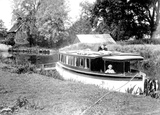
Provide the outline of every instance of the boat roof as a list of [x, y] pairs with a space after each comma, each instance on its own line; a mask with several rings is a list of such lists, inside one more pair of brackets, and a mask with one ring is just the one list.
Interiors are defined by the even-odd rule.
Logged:
[[60, 53], [68, 55], [77, 56], [81, 57], [85, 57], [96, 58], [100, 56], [101, 58], [102, 54], [99, 52], [93, 51], [91, 51], [87, 50], [89, 51], [85, 50], [72, 50], [70, 51], [60, 51]]
[[113, 61], [126, 61], [139, 60], [143, 60], [143, 57], [141, 56], [135, 56], [137, 55], [129, 56], [124, 55], [120, 56], [122, 55], [118, 56], [114, 55], [115, 56], [106, 56], [102, 57], [103, 59]]
[[116, 60], [123, 61], [128, 60], [126, 61], [133, 60], [143, 60], [143, 57], [138, 54], [134, 53], [125, 53], [114, 51], [101, 51], [97, 52], [99, 51], [84, 50], [71, 50], [69, 51], [60, 51], [61, 55], [62, 54], [73, 56], [82, 57], [92, 58], [96, 58], [101, 57], [106, 60]]

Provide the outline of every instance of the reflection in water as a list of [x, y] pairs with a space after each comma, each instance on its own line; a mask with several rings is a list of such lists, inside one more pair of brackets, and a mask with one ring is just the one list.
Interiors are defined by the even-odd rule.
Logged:
[[58, 61], [58, 53], [54, 53], [53, 55], [43, 55], [45, 54], [41, 55], [31, 54], [17, 53], [1, 52], [0, 51], [0, 55], [1, 59], [6, 59], [11, 60], [13, 64], [23, 65], [28, 63], [29, 62], [32, 64], [37, 65], [35, 66], [39, 67], [43, 64], [47, 64], [54, 63]]

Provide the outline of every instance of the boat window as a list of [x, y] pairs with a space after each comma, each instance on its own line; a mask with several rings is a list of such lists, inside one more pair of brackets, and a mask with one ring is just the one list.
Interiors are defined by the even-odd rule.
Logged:
[[74, 58], [75, 57], [71, 56], [71, 64], [73, 67], [74, 63], [73, 65], [74, 59]]
[[60, 54], [60, 62], [62, 62], [62, 56], [64, 55]]
[[66, 56], [62, 55], [62, 62], [65, 63], [65, 57]]
[[71, 65], [74, 66], [74, 58], [75, 57], [71, 56]]
[[80, 65], [80, 58], [76, 58], [76, 66], [79, 67]]
[[125, 72], [130, 72], [130, 62], [125, 62]]
[[76, 66], [79, 67], [84, 67], [84, 59], [82, 58], [78, 58], [80, 57], [76, 58]]
[[61, 54], [60, 60], [62, 63], [62, 57], [63, 55]]
[[80, 61], [80, 66], [83, 67], [83, 60], [85, 59], [81, 58]]
[[97, 58], [95, 59], [91, 59], [91, 71], [104, 72], [104, 60], [103, 62], [102, 58]]
[[61, 57], [60, 53], [58, 56], [58, 60], [61, 61], [60, 58], [61, 60], [60, 56]]
[[71, 65], [71, 56], [68, 56], [68, 65]]
[[90, 63], [89, 59], [87, 59], [87, 68], [89, 68], [89, 63]]
[[114, 73], [124, 73], [124, 68], [125, 70], [124, 66], [125, 67], [123, 62], [116, 62], [106, 61], [105, 63], [105, 67], [107, 71], [109, 65], [112, 65], [112, 69], [116, 72]]
[[140, 66], [140, 62], [138, 61], [131, 61], [130, 64], [130, 71], [133, 72], [137, 72]]
[[64, 65], [66, 62], [66, 56], [64, 54]]

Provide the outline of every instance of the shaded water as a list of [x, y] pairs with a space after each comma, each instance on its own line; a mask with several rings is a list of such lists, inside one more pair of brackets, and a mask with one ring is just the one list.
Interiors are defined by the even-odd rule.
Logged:
[[29, 63], [36, 65], [36, 67], [40, 67], [43, 63], [45, 65], [50, 64], [54, 65], [54, 63], [58, 61], [58, 52], [54, 52], [56, 53], [50, 55], [46, 54], [40, 54], [42, 55], [34, 54], [19, 53], [5, 52], [0, 52], [0, 58], [1, 60], [5, 60], [14, 64], [23, 65]]

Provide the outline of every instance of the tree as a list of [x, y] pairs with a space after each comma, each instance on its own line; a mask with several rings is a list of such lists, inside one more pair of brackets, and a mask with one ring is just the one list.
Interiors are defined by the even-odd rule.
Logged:
[[40, 34], [40, 35], [44, 36], [46, 40], [48, 40], [51, 46], [53, 45], [62, 39], [65, 39], [67, 35], [65, 28], [65, 22], [67, 19], [67, 13], [68, 13], [67, 9], [65, 5], [65, 1], [63, 0], [59, 1], [55, 0], [43, 0], [39, 11], [37, 15], [37, 23]]
[[38, 10], [40, 5], [40, 1], [38, 0], [18, 0], [20, 1], [15, 0], [15, 7], [13, 11], [13, 19], [16, 19], [16, 25], [20, 26], [19, 27], [19, 29], [17, 33], [16, 34], [15, 38], [15, 42], [19, 44], [26, 44], [28, 40], [30, 44], [30, 46], [34, 45], [34, 40], [36, 39], [35, 36], [38, 36], [38, 30], [36, 26], [36, 14]]
[[23, 20], [18, 23], [21, 23], [21, 33], [22, 33], [28, 37], [30, 42], [31, 43], [38, 40], [40, 35], [45, 37], [44, 38], [50, 43], [54, 42], [55, 43], [61, 39], [65, 37], [62, 37], [65, 35], [64, 22], [67, 16], [67, 11], [65, 11], [64, 2], [64, 0], [61, 1], [53, 0], [14, 0], [15, 2], [15, 6], [16, 6], [13, 13], [14, 14], [13, 19], [16, 17], [16, 19], [20, 17]]
[[74, 39], [75, 39], [77, 34], [91, 34], [92, 32], [92, 27], [90, 21], [91, 16], [91, 12], [93, 5], [94, 4], [87, 2], [83, 2], [85, 3], [80, 3], [81, 11], [80, 18], [69, 27], [68, 31], [69, 35], [68, 39], [71, 41], [68, 41], [72, 43]]
[[4, 24], [3, 20], [0, 19], [0, 36], [4, 36], [3, 37], [7, 36], [7, 30]]
[[143, 0], [138, 2], [141, 2], [141, 5], [145, 8], [146, 12], [144, 13], [148, 16], [146, 18], [148, 22], [150, 25], [150, 34], [151, 38], [154, 38], [154, 33], [156, 30], [159, 24], [160, 18], [160, 0]]
[[75, 33], [76, 34], [87, 34], [91, 33], [91, 29], [92, 29], [90, 21], [91, 14], [91, 10], [93, 5], [91, 3], [85, 2], [84, 3], [80, 3], [81, 8], [82, 8], [80, 16], [80, 18], [74, 23], [73, 24], [70, 28], [71, 32]]
[[[131, 37], [135, 37], [136, 39], [140, 39], [144, 37], [144, 35], [148, 35], [152, 36], [152, 35], [155, 30], [155, 23], [154, 24], [152, 23], [157, 21], [153, 20], [155, 19], [155, 16], [159, 17], [157, 13], [157, 15], [154, 14], [158, 12], [158, 5], [159, 1], [158, 0], [154, 0], [154, 3], [149, 0], [140, 0], [142, 1], [136, 0], [97, 0], [92, 11], [91, 23], [96, 29], [99, 33], [104, 33], [108, 31], [109, 31], [116, 41], [117, 40], [124, 39], [128, 39]], [[151, 14], [152, 9], [155, 9], [155, 11]]]

